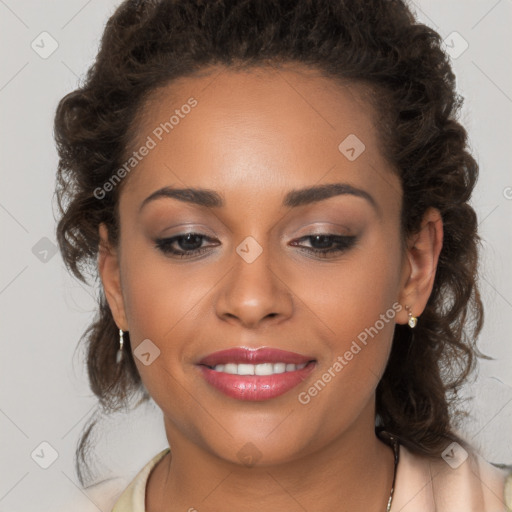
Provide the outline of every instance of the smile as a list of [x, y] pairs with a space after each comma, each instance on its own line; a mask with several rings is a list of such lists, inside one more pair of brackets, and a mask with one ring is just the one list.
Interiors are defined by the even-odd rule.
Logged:
[[277, 363], [263, 363], [255, 365], [242, 363], [242, 364], [231, 363], [214, 365], [216, 366], [212, 368], [215, 371], [231, 374], [244, 375], [266, 375], [281, 374], [287, 372], [299, 370], [305, 367], [307, 363], [302, 363], [298, 365], [289, 363], [279, 362]]
[[199, 364], [201, 374], [207, 383], [217, 390], [232, 398], [249, 401], [265, 401], [281, 395], [291, 390], [305, 380], [316, 366], [316, 362], [313, 358], [290, 352], [274, 349], [265, 348], [257, 349], [235, 348], [213, 353], [202, 359]]

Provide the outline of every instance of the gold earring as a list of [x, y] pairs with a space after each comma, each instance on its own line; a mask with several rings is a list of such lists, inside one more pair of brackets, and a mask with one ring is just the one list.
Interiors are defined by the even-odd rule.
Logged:
[[123, 332], [120, 328], [119, 331], [119, 347], [116, 356], [116, 364], [120, 364], [121, 361], [123, 357], [123, 349], [124, 341]]
[[412, 315], [411, 309], [409, 306], [405, 306], [408, 313], [409, 318], [408, 320], [408, 324], [410, 328], [415, 328], [415, 327], [417, 324], [418, 318]]

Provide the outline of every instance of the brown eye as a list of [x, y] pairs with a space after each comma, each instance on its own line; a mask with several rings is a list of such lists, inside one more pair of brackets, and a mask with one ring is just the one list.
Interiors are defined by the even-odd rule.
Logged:
[[202, 247], [204, 240], [213, 241], [215, 240], [203, 234], [195, 233], [186, 233], [163, 239], [157, 239], [155, 242], [155, 247], [165, 254], [181, 258], [194, 256], [203, 253], [208, 250], [208, 247]]
[[339, 254], [344, 252], [351, 248], [356, 242], [356, 236], [344, 236], [332, 234], [317, 234], [313, 235], [309, 235], [298, 239], [298, 241], [309, 240], [312, 247], [303, 247], [294, 242], [292, 245], [298, 246], [302, 249], [315, 254], [321, 257], [329, 257], [330, 254]]

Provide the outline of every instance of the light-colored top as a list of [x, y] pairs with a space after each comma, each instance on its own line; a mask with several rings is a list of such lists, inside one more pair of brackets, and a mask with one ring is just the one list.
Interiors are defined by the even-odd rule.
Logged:
[[[400, 458], [397, 470], [395, 490], [392, 504], [391, 512], [512, 512], [512, 474], [487, 463], [481, 456], [471, 453], [463, 463], [449, 465], [444, 459], [432, 460], [412, 454], [405, 446], [400, 446]], [[152, 458], [125, 488], [116, 490], [112, 487], [107, 491], [106, 482], [86, 489], [93, 492], [95, 504], [89, 510], [97, 512], [99, 506], [102, 512], [145, 512], [145, 495], [148, 478], [152, 470], [161, 459], [170, 451], [166, 448]]]

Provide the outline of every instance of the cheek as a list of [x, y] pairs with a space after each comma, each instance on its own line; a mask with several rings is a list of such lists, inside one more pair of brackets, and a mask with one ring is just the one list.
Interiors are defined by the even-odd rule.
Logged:
[[342, 404], [349, 417], [357, 417], [356, 410], [366, 404], [373, 394], [383, 372], [390, 352], [397, 314], [403, 307], [398, 301], [400, 285], [400, 247], [397, 235], [395, 243], [391, 234], [388, 239], [384, 237], [377, 239], [338, 267], [335, 272], [326, 273], [302, 274], [300, 286], [308, 292], [303, 295], [304, 301], [320, 320], [324, 358], [320, 361], [319, 378], [299, 399], [300, 403], [307, 404], [311, 402], [313, 409], [327, 407], [331, 404]]
[[[344, 348], [341, 340], [352, 339], [375, 323], [381, 315], [386, 313], [398, 299], [400, 286], [400, 259], [398, 240], [395, 245], [379, 237], [358, 248], [344, 260], [331, 265], [325, 264], [298, 272], [288, 272], [286, 280], [308, 308], [313, 318], [322, 322], [334, 339], [340, 340], [340, 349]], [[382, 329], [388, 336], [393, 327], [387, 324]], [[397, 313], [392, 309], [389, 315]]]
[[[124, 252], [131, 255], [123, 263], [123, 292], [127, 317], [130, 330], [130, 339], [134, 353], [134, 360], [144, 385], [154, 400], [175, 424], [188, 423], [183, 412], [190, 410], [194, 403], [190, 394], [184, 391], [183, 383], [188, 378], [183, 364], [190, 341], [194, 335], [194, 328], [201, 320], [198, 307], [211, 287], [200, 278], [197, 272], [193, 273], [169, 264], [149, 249]], [[138, 356], [138, 346], [148, 339], [158, 348], [157, 356], [146, 366]], [[150, 345], [150, 350], [156, 350]]]
[[185, 264], [181, 265], [173, 265], [151, 248], [145, 247], [141, 248], [131, 247], [127, 244], [126, 257], [122, 265], [122, 282], [124, 302], [132, 339], [139, 341], [146, 338], [163, 341], [175, 339], [175, 332], [181, 322], [195, 321], [199, 315], [197, 307], [211, 288], [215, 280], [205, 280], [205, 276]]

